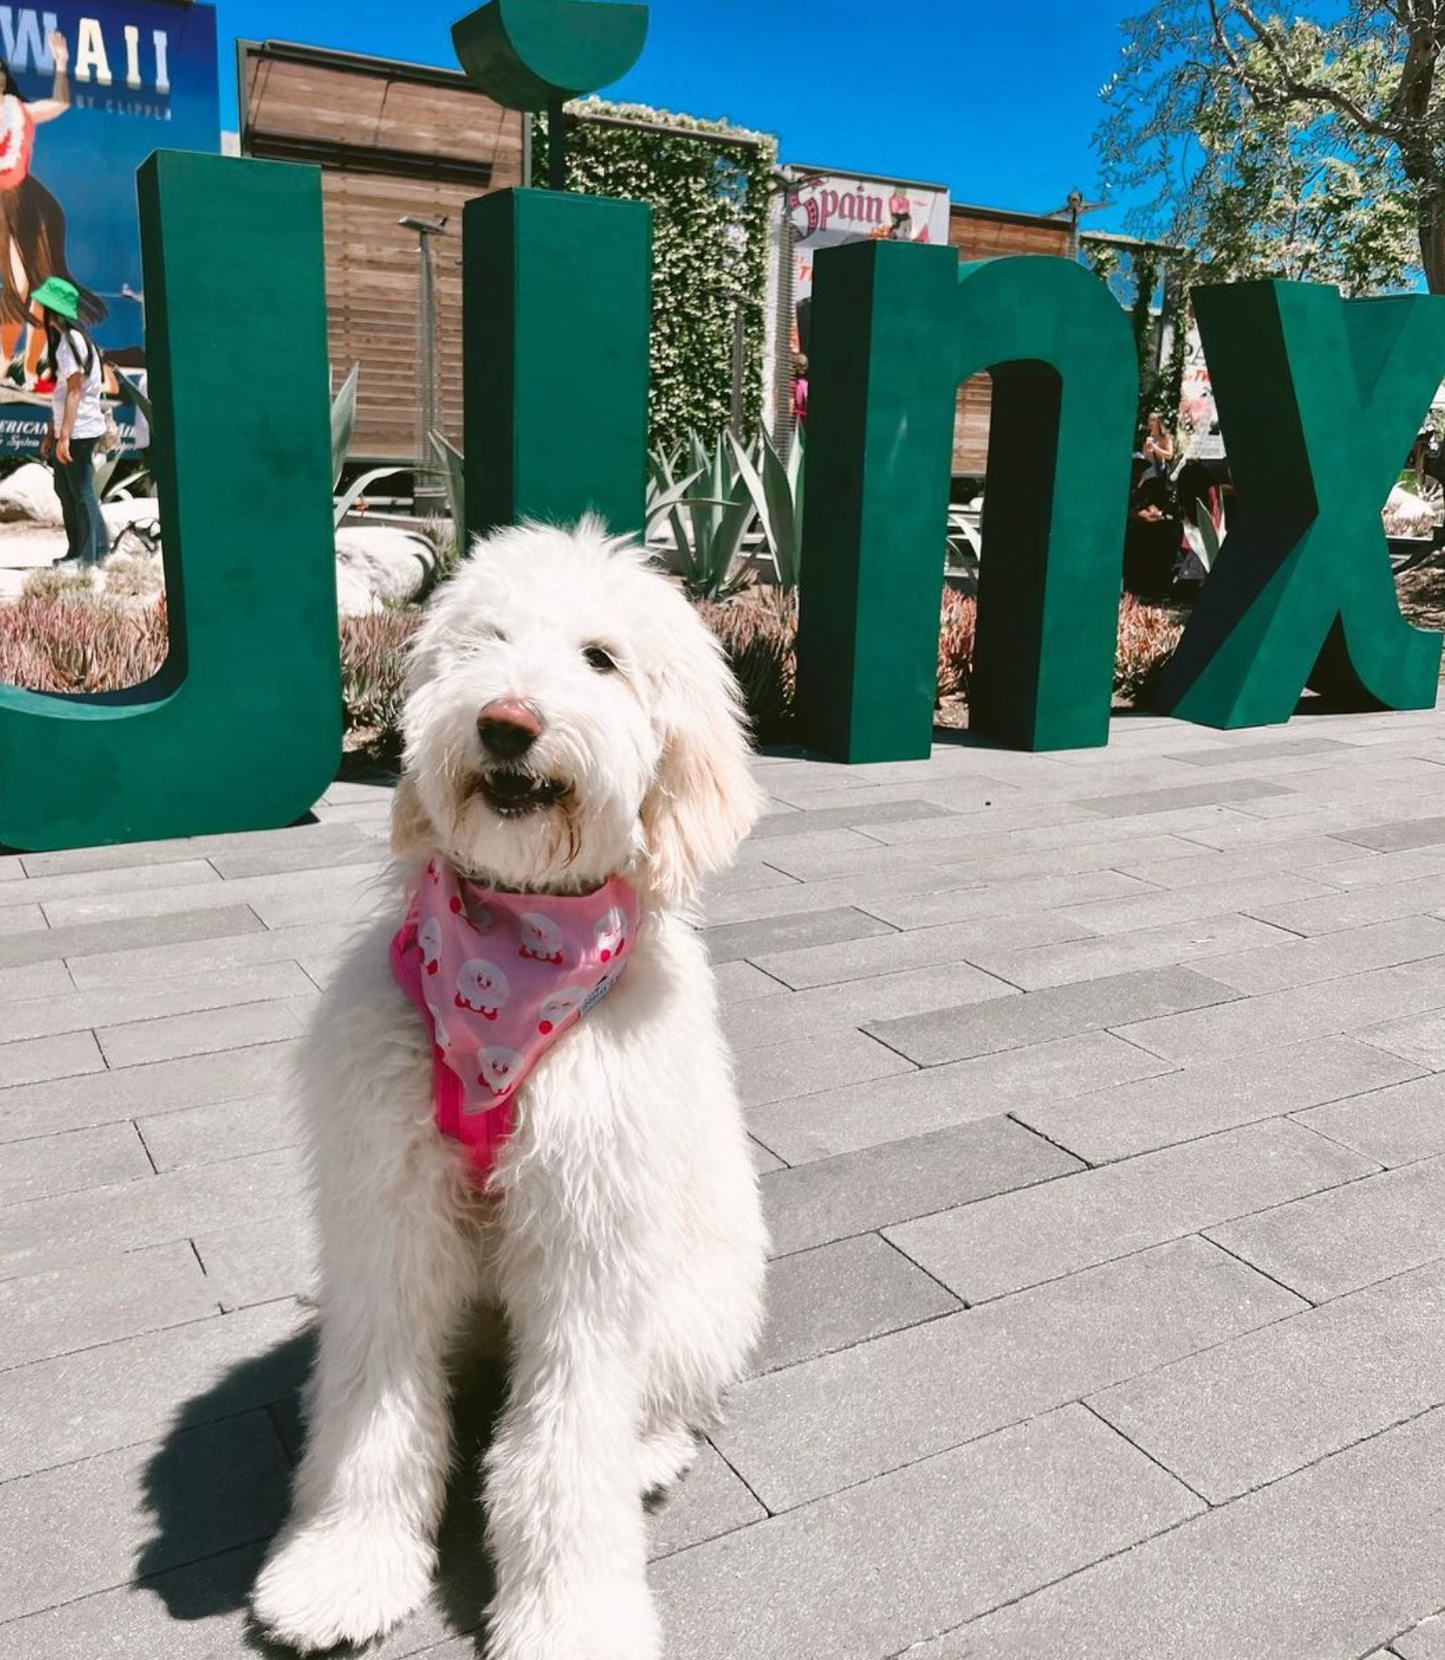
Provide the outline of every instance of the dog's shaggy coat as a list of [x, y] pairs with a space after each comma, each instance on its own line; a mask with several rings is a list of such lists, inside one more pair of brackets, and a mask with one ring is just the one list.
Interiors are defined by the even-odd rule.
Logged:
[[[643, 1494], [678, 1477], [745, 1361], [758, 1329], [766, 1237], [704, 948], [686, 918], [701, 879], [729, 859], [759, 810], [735, 687], [716, 645], [683, 597], [634, 550], [586, 520], [572, 532], [528, 525], [484, 541], [435, 602], [411, 656], [392, 840], [407, 884], [435, 850], [476, 881], [521, 891], [586, 892], [618, 872], [637, 884], [644, 916], [633, 958], [611, 995], [545, 1054], [518, 1097], [517, 1126], [484, 1193], [434, 1121], [428, 1033], [390, 971], [387, 948], [406, 901], [362, 937], [328, 991], [302, 1051], [300, 1078], [320, 1236], [320, 1344], [292, 1513], [255, 1586], [254, 1613], [267, 1632], [305, 1650], [376, 1637], [412, 1611], [428, 1592], [449, 1459], [447, 1357], [470, 1307], [493, 1303], [505, 1312], [511, 1363], [509, 1398], [483, 1465], [483, 1496], [496, 1585], [487, 1632], [492, 1660], [650, 1660], [661, 1644], [646, 1580]], [[480, 710], [519, 699], [542, 727], [521, 763], [498, 764], [478, 730]]]

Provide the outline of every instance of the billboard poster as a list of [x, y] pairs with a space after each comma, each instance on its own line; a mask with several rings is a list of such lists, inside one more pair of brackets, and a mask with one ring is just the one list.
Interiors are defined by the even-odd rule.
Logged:
[[1199, 460], [1220, 460], [1225, 454], [1210, 378], [1197, 326], [1191, 326], [1186, 336], [1184, 365], [1181, 387], [1178, 429], [1180, 450], [1185, 458]]
[[[112, 364], [129, 373], [144, 367], [144, 301], [135, 177], [138, 166], [156, 149], [220, 150], [215, 7], [178, 0], [52, 0], [39, 6], [0, 4], [0, 392], [0, 456], [35, 453], [48, 415], [48, 349], [43, 330], [32, 317], [27, 296], [49, 275], [64, 276], [81, 290], [81, 319]], [[122, 404], [113, 412], [124, 437], [131, 438], [132, 412]]]
[[792, 228], [793, 290], [792, 348], [806, 353], [808, 346], [808, 316], [816, 251], [820, 248], [859, 240], [882, 239], [944, 244], [948, 243], [949, 193], [944, 188], [864, 175], [826, 174], [793, 169], [787, 201]]

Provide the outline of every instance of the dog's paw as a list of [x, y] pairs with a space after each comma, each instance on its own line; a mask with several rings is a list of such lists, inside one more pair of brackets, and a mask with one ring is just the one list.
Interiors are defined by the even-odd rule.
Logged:
[[657, 1617], [645, 1582], [616, 1581], [578, 1588], [563, 1598], [553, 1586], [545, 1598], [499, 1596], [489, 1613], [488, 1660], [661, 1660], [661, 1640]]
[[252, 1614], [269, 1635], [303, 1651], [324, 1650], [345, 1642], [361, 1644], [384, 1634], [418, 1606], [428, 1591], [434, 1567], [434, 1548], [410, 1535], [372, 1525], [315, 1523], [287, 1531], [278, 1541], [259, 1575], [252, 1597]]
[[660, 1496], [675, 1484], [694, 1465], [700, 1450], [699, 1437], [689, 1429], [679, 1428], [660, 1432], [642, 1439], [639, 1448], [639, 1488], [645, 1497]]

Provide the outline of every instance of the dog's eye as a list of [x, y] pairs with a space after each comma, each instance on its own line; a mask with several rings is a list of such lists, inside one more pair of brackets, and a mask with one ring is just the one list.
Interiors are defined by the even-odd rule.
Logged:
[[600, 673], [615, 673], [617, 665], [611, 655], [600, 645], [593, 644], [585, 648], [583, 654], [585, 659], [592, 668]]

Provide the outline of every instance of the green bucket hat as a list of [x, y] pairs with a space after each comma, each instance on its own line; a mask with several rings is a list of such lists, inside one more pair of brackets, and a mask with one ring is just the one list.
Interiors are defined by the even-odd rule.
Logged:
[[30, 296], [32, 303], [43, 306], [73, 321], [78, 319], [79, 305], [79, 293], [75, 285], [62, 278], [51, 276], [33, 290]]

